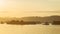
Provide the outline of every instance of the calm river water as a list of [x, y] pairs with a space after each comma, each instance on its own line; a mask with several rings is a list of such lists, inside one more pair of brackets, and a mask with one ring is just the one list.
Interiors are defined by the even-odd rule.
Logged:
[[0, 24], [0, 34], [60, 34], [60, 25], [12, 25], [4, 24]]

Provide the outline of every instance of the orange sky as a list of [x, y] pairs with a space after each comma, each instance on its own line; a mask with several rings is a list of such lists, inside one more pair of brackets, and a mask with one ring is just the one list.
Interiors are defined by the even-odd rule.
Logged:
[[[17, 17], [30, 16], [43, 16], [56, 15], [60, 15], [60, 0], [0, 0], [0, 16], [3, 17]], [[51, 11], [51, 12], [50, 13], [50, 11]], [[55, 12], [52, 12], [53, 11]]]

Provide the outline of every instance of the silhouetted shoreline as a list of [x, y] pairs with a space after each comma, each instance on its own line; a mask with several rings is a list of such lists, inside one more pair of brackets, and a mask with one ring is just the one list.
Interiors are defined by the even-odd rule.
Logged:
[[33, 25], [38, 24], [49, 25], [49, 24], [56, 25], [60, 25], [60, 16], [54, 15], [53, 16], [43, 17], [37, 17], [39, 16], [32, 17], [28, 17], [16, 18], [0, 18], [1, 21], [0, 22], [2, 24], [6, 23], [6, 24], [19, 25]]

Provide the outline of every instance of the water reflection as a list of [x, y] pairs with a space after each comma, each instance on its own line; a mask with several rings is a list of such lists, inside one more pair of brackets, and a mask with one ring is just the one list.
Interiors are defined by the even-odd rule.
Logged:
[[4, 24], [0, 24], [0, 34], [60, 34], [60, 25], [47, 25], [49, 26], [45, 25], [23, 25], [25, 26], [19, 25], [12, 25]]

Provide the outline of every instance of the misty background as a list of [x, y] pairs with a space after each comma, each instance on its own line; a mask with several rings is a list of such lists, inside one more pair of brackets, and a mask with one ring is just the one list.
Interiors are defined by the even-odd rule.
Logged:
[[60, 0], [0, 0], [0, 16], [3, 17], [19, 17], [32, 16], [45, 16], [56, 15], [60, 15]]

